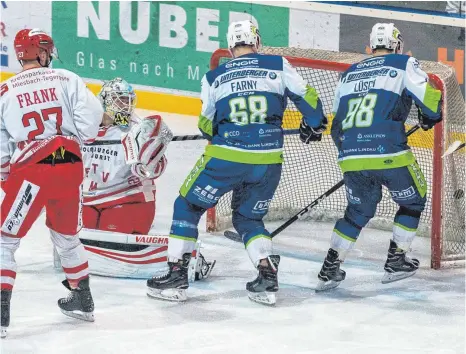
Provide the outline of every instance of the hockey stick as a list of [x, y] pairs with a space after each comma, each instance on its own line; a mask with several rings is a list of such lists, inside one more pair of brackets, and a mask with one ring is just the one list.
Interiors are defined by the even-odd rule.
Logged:
[[[183, 141], [202, 140], [206, 140], [205, 136], [199, 135], [181, 135], [179, 136], [174, 136], [172, 137], [172, 141]], [[112, 145], [121, 144], [121, 140], [99, 140], [85, 145]], [[298, 129], [286, 129], [288, 130], [284, 130], [284, 135], [288, 135], [300, 133]]]
[[[186, 135], [184, 136], [174, 136], [172, 139], [172, 141], [176, 141], [195, 140], [200, 140], [207, 139], [201, 135]], [[286, 129], [288, 130], [284, 130], [283, 134], [286, 135], [290, 135], [299, 133], [299, 129]]]
[[[201, 135], [183, 135], [181, 136], [174, 136], [172, 137], [172, 141], [184, 141], [197, 140], [201, 140], [206, 139]], [[85, 145], [93, 145], [91, 146], [100, 145], [116, 145], [121, 144], [121, 140], [115, 139], [117, 140], [101, 140], [95, 141]]]
[[454, 141], [448, 148], [442, 156], [442, 158], [443, 158], [465, 147], [465, 143], [461, 143], [461, 141], [457, 140], [459, 141]]
[[[290, 225], [296, 221], [301, 218], [313, 208], [318, 205], [329, 196], [344, 185], [344, 180], [342, 180], [316, 199], [311, 203], [305, 207], [271, 233], [270, 236], [272, 238], [283, 231]], [[238, 233], [231, 231], [227, 230], [223, 233], [225, 237], [237, 242], [242, 242], [242, 237]], [[416, 125], [407, 132], [406, 135], [408, 137], [420, 128], [420, 126]]]

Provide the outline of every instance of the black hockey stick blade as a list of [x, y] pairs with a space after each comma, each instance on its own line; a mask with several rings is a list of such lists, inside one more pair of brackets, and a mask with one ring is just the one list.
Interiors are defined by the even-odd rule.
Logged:
[[236, 242], [242, 242], [242, 240], [241, 236], [237, 233], [233, 231], [226, 230], [224, 233], [224, 236], [229, 239]]
[[[319, 204], [325, 199], [336, 191], [344, 185], [344, 180], [342, 180], [335, 185], [300, 211], [295, 215], [284, 223], [271, 233], [272, 238], [284, 230], [290, 225], [299, 219], [313, 208]], [[224, 236], [228, 238], [233, 241], [242, 242], [242, 237], [238, 233], [228, 230], [224, 232]], [[406, 134], [407, 137], [412, 134], [420, 128], [420, 126], [416, 125], [409, 130]]]

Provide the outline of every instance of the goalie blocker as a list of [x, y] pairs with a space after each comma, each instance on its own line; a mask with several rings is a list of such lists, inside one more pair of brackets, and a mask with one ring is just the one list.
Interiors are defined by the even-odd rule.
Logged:
[[[154, 235], [142, 235], [107, 232], [99, 230], [82, 229], [79, 235], [82, 243], [87, 252], [89, 265], [89, 270], [90, 274], [112, 277], [140, 279], [147, 279], [156, 274], [166, 272], [167, 256], [168, 236]], [[208, 277], [215, 265], [215, 261], [211, 262], [207, 262], [200, 252], [202, 242], [198, 241], [192, 253], [192, 257], [189, 266], [189, 280], [192, 282], [196, 280], [200, 280]], [[58, 270], [62, 270], [60, 260], [54, 248], [54, 267]]]

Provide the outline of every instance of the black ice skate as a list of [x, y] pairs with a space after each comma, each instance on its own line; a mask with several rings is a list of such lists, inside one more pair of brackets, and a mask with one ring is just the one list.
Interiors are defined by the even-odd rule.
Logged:
[[339, 260], [339, 255], [337, 251], [331, 248], [330, 248], [325, 259], [322, 267], [318, 275], [319, 281], [315, 291], [318, 292], [329, 290], [335, 288], [344, 280], [346, 276], [346, 272], [340, 269], [341, 260]]
[[399, 248], [396, 243], [392, 240], [390, 240], [390, 246], [388, 252], [388, 256], [384, 268], [386, 272], [382, 280], [383, 284], [389, 283], [403, 279], [407, 278], [415, 274], [415, 273], [419, 267], [419, 260], [410, 258], [406, 256], [406, 252]]
[[191, 256], [191, 253], [185, 253], [182, 257], [182, 259], [175, 262], [168, 262], [169, 269], [167, 274], [147, 280], [147, 288], [148, 286], [147, 295], [151, 297], [171, 301], [181, 302], [187, 300], [186, 290], [189, 286], [188, 277], [188, 269]]
[[267, 265], [265, 266], [261, 265], [262, 259], [259, 263], [258, 269], [259, 273], [255, 280], [247, 283], [246, 288], [248, 291], [248, 297], [253, 301], [268, 305], [274, 305], [276, 301], [275, 293], [279, 290], [277, 274], [278, 272], [278, 266], [280, 262], [280, 256], [276, 255], [271, 255], [266, 259]]
[[89, 277], [88, 277], [79, 281], [77, 289], [72, 289], [69, 284], [68, 280], [63, 281], [62, 283], [70, 292], [67, 298], [62, 298], [58, 300], [58, 305], [62, 312], [67, 316], [87, 321], [94, 322], [94, 304], [92, 296], [90, 291], [89, 284]]
[[9, 327], [10, 319], [10, 303], [12, 291], [8, 290], [4, 289], [6, 290], [1, 290], [1, 325], [0, 336], [1, 338], [5, 338], [7, 334], [7, 328]]

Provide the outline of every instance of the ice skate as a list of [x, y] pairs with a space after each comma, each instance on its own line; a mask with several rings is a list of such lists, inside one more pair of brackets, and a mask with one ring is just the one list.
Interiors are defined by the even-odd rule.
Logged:
[[176, 262], [168, 262], [169, 269], [167, 274], [147, 280], [147, 288], [148, 286], [147, 294], [149, 297], [171, 301], [180, 302], [187, 300], [186, 290], [189, 286], [188, 277], [188, 269], [191, 256], [191, 253], [185, 253], [182, 258]]
[[387, 260], [384, 267], [385, 271], [386, 271], [383, 277], [381, 282], [385, 284], [393, 282], [410, 277], [415, 274], [419, 266], [419, 260], [410, 258], [406, 256], [406, 252], [399, 248], [396, 243], [392, 240], [390, 240], [390, 247], [389, 247]]
[[62, 312], [63, 313], [68, 316], [86, 321], [93, 322], [94, 320], [94, 304], [92, 296], [90, 291], [89, 284], [89, 277], [88, 277], [79, 281], [77, 289], [72, 289], [69, 284], [68, 279], [62, 282], [64, 286], [70, 290], [70, 292], [67, 298], [62, 298], [58, 300], [58, 305]]
[[1, 290], [1, 324], [0, 337], [4, 339], [7, 335], [7, 328], [9, 327], [10, 317], [10, 306], [11, 294], [12, 294], [11, 290]]
[[315, 290], [317, 292], [326, 291], [335, 288], [344, 280], [346, 276], [346, 272], [340, 269], [341, 260], [340, 262], [338, 252], [331, 248], [330, 248], [325, 259], [322, 267], [318, 275], [319, 281]]
[[274, 305], [276, 301], [275, 293], [279, 290], [277, 274], [278, 272], [278, 267], [280, 260], [280, 256], [276, 255], [270, 255], [267, 259], [267, 266], [261, 265], [262, 259], [257, 268], [259, 273], [255, 280], [247, 283], [246, 288], [248, 291], [248, 296], [250, 300], [267, 305]]

